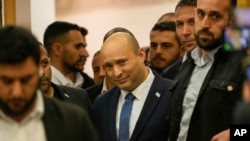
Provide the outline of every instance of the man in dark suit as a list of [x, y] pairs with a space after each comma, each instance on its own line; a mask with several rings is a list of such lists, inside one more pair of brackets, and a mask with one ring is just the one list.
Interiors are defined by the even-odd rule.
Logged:
[[218, 0], [197, 0], [197, 4], [194, 24], [195, 28], [195, 35], [198, 46], [188, 53], [186, 62], [185, 60], [182, 65], [179, 72], [175, 77], [170, 88], [172, 95], [170, 137], [170, 141], [182, 140], [191, 141], [208, 141], [229, 140], [229, 128], [233, 111], [233, 108], [241, 97], [241, 89], [244, 78], [244, 75], [242, 69], [241, 61], [244, 55], [244, 52], [227, 52], [223, 49], [224, 39], [224, 30], [232, 21], [232, 13], [231, 11], [235, 5], [235, 1], [227, 0], [222, 1]]
[[185, 62], [187, 52], [191, 51], [193, 48], [197, 46], [194, 35], [194, 18], [195, 14], [196, 0], [180, 0], [177, 4], [175, 9], [176, 27], [176, 32], [179, 39], [186, 52], [183, 58], [180, 59], [176, 62], [164, 70], [163, 71], [161, 75], [163, 76], [161, 77], [167, 78], [173, 80], [173, 79], [176, 75], [178, 72], [181, 65], [184, 60]]
[[[123, 139], [133, 141], [149, 141], [153, 140], [162, 141], [166, 141], [169, 133], [169, 126], [168, 121], [170, 101], [170, 92], [167, 90], [171, 80], [164, 79], [154, 75], [150, 69], [145, 66], [144, 62], [146, 55], [144, 50], [140, 48], [135, 37], [128, 33], [118, 32], [110, 36], [103, 44], [101, 51], [104, 63], [104, 67], [108, 76], [117, 86], [97, 98], [94, 103], [94, 109], [93, 114], [94, 120], [94, 124], [102, 141], [115, 141]], [[125, 115], [129, 115], [131, 112], [131, 116], [123, 116]]]
[[94, 54], [92, 62], [92, 66], [94, 77], [94, 78], [96, 85], [90, 87], [85, 90], [87, 91], [91, 102], [93, 103], [96, 97], [101, 94], [107, 91], [113, 87], [114, 87], [115, 84], [111, 81], [109, 77], [106, 76], [106, 74], [105, 70], [103, 66], [103, 60], [100, 53], [100, 50], [99, 50]]
[[54, 84], [67, 86], [74, 87], [87, 88], [95, 84], [93, 79], [91, 78], [85, 73], [83, 71], [84, 66], [88, 56], [89, 56], [88, 52], [86, 49], [87, 44], [85, 38], [82, 36], [81, 29], [78, 25], [72, 23], [57, 21], [49, 25], [45, 31], [44, 36], [44, 45], [46, 49], [51, 60], [52, 76], [52, 81]]
[[183, 58], [180, 59], [176, 62], [162, 71], [161, 75], [163, 78], [167, 78], [168, 79], [173, 80], [176, 75], [178, 72], [183, 60]]
[[91, 106], [86, 90], [80, 88], [76, 88], [59, 85], [58, 85], [51, 83], [51, 78], [52, 74], [50, 64], [50, 60], [49, 60], [47, 52], [44, 46], [40, 45], [40, 50], [41, 54], [40, 59], [40, 65], [42, 72], [40, 87], [40, 88], [43, 93], [44, 94], [50, 97], [54, 97], [63, 101], [75, 104], [86, 110], [89, 115], [90, 115], [92, 109]]
[[162, 71], [170, 66], [176, 62], [184, 56], [185, 50], [177, 36], [176, 30], [176, 26], [174, 21], [163, 21], [165, 22], [160, 22], [155, 24], [152, 29], [150, 33], [150, 68], [156, 72], [160, 75], [161, 75]]
[[101, 94], [103, 94], [115, 86], [111, 80], [109, 78], [105, 77], [101, 82], [97, 84], [86, 89], [87, 92], [90, 100], [93, 105], [95, 99]]
[[40, 57], [39, 44], [35, 37], [27, 30], [23, 28], [12, 26], [6, 26], [0, 30], [0, 118], [0, 137], [2, 141], [14, 140], [37, 141], [53, 141], [57, 140], [64, 141], [97, 141], [98, 139], [90, 120], [89, 117], [84, 110], [76, 106], [62, 102], [61, 101], [43, 96], [41, 92], [38, 88], [40, 79], [40, 65], [39, 67]]
[[[94, 77], [94, 78], [96, 85], [90, 87], [86, 89], [89, 95], [90, 100], [93, 104], [97, 96], [98, 96], [101, 94], [102, 94], [115, 86], [115, 84], [106, 76], [106, 72], [103, 66], [103, 60], [101, 55], [100, 54], [100, 50], [99, 50], [94, 54], [92, 62], [92, 66]], [[133, 36], [134, 36], [130, 31], [125, 28], [121, 27], [115, 27], [117, 28], [113, 28], [106, 33], [103, 39], [103, 42], [107, 39], [113, 34], [119, 32], [124, 32], [132, 35]]]

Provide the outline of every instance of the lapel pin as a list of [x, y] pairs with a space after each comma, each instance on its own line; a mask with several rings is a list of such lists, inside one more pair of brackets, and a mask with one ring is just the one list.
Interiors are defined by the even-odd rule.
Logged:
[[227, 89], [229, 92], [233, 91], [233, 89], [234, 89], [232, 85], [229, 85], [228, 84]]
[[159, 99], [160, 95], [158, 92], [157, 92], [156, 91], [155, 96], [157, 96]]
[[65, 96], [69, 98], [69, 95], [65, 93], [64, 94]]

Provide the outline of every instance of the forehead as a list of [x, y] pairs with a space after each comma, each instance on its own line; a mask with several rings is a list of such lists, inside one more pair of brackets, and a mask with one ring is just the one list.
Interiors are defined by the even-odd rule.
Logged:
[[132, 48], [128, 46], [128, 45], [120, 43], [114, 42], [109, 44], [108, 44], [104, 46], [103, 47], [101, 50], [101, 56], [103, 60], [105, 63], [108, 62], [119, 60], [123, 58], [127, 58], [133, 54]]
[[230, 0], [197, 0], [197, 9], [201, 9], [208, 12], [213, 11], [224, 12], [229, 10], [230, 6]]
[[191, 6], [181, 6], [183, 7], [179, 7], [176, 12], [176, 20], [179, 21], [177, 20], [181, 21], [185, 19], [194, 18], [195, 14], [195, 7]]
[[101, 53], [101, 57], [105, 57], [105, 58], [109, 57], [118, 56], [130, 53], [131, 52], [132, 52], [130, 48], [130, 47], [124, 45], [118, 44], [110, 44], [108, 45], [103, 48], [102, 47]]
[[40, 45], [40, 49], [41, 57], [48, 57], [48, 54], [45, 48], [41, 46]]
[[28, 75], [37, 71], [38, 69], [38, 67], [35, 62], [33, 58], [32, 57], [28, 57], [26, 60], [20, 63], [16, 64], [0, 64], [0, 76], [15, 77], [22, 77], [26, 75]]

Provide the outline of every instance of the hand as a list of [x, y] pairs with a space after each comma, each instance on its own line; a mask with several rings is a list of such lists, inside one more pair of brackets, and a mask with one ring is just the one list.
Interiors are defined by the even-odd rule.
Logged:
[[250, 85], [248, 81], [245, 81], [243, 85], [243, 100], [246, 101], [250, 101]]
[[219, 133], [214, 136], [213, 137], [211, 140], [212, 141], [230, 141], [230, 130], [228, 129], [226, 130], [225, 130]]

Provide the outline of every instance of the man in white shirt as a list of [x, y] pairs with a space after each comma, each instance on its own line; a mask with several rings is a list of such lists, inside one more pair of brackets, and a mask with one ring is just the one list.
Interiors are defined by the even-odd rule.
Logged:
[[229, 128], [234, 106], [241, 98], [242, 85], [244, 78], [241, 61], [244, 56], [244, 51], [226, 52], [223, 47], [224, 43], [224, 31], [226, 27], [230, 25], [233, 21], [232, 9], [236, 6], [236, 0], [197, 0], [197, 4], [195, 12], [195, 20], [194, 25], [196, 42], [198, 46], [188, 53], [186, 61], [183, 62], [178, 74], [176, 75], [170, 88], [172, 93], [170, 141], [217, 141], [221, 140], [225, 141], [229, 140]]
[[67, 141], [98, 140], [89, 118], [86, 113], [86, 112], [76, 106], [66, 104], [57, 100], [43, 96], [38, 88], [40, 76], [39, 73], [39, 68], [40, 57], [39, 44], [35, 37], [27, 30], [21, 27], [9, 26], [0, 29], [0, 140], [7, 141], [55, 141], [53, 140]]
[[66, 22], [61, 21], [57, 21], [50, 24], [45, 31], [44, 36], [44, 44], [51, 59], [52, 78], [52, 82], [58, 85], [62, 85], [72, 87], [76, 87], [87, 88], [94, 85], [94, 81], [87, 74], [83, 72], [83, 68], [87, 59], [89, 55], [86, 49], [87, 44], [85, 39], [81, 33], [81, 29], [78, 25]]

